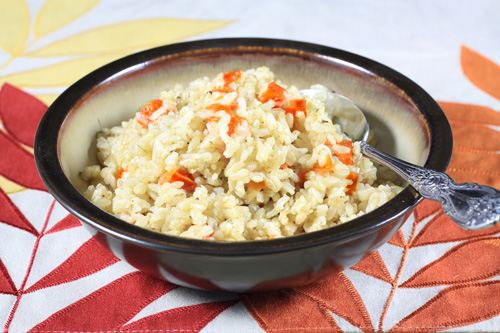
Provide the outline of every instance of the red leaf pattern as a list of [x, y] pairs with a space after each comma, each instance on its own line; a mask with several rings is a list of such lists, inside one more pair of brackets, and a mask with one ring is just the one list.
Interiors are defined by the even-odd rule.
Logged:
[[167, 331], [191, 331], [195, 332], [199, 331], [222, 312], [228, 308], [239, 302], [239, 299], [226, 301], [212, 302], [199, 304], [178, 308], [158, 313], [154, 315], [143, 318], [121, 328], [122, 331], [137, 332], [146, 332], [152, 327], [157, 327]]
[[92, 238], [85, 243], [76, 251], [63, 263], [30, 288], [25, 291], [27, 293], [35, 291], [39, 289], [61, 284], [75, 280], [94, 273], [109, 266], [118, 261], [118, 259], [108, 250], [98, 243], [95, 238]]
[[77, 218], [72, 215], [67, 215], [65, 218], [60, 221], [44, 234], [47, 234], [54, 233], [72, 228], [81, 226], [80, 222]]
[[38, 124], [46, 110], [47, 106], [36, 98], [9, 84], [4, 84], [0, 90], [0, 116], [6, 130], [14, 138], [26, 146], [33, 147], [34, 137]]
[[36, 236], [38, 235], [38, 232], [19, 210], [17, 207], [5, 193], [4, 191], [0, 189], [0, 197], [1, 217], [0, 222], [5, 223], [12, 226], [26, 231]]
[[46, 191], [45, 187], [37, 172], [33, 155], [11, 138], [2, 132], [0, 130], [0, 147], [2, 147], [3, 152], [0, 161], [0, 175], [4, 176], [5, 178], [22, 186], [28, 188]]
[[0, 260], [0, 294], [10, 294], [14, 295], [16, 292], [16, 288], [6, 268], [1, 259]]
[[[174, 285], [161, 281], [139, 272], [135, 272], [118, 279], [77, 302], [51, 316], [41, 323], [30, 330], [31, 332], [50, 331], [87, 331], [116, 330], [126, 323], [146, 305], [174, 288]], [[106, 312], [101, 308], [104, 303], [106, 306]]]

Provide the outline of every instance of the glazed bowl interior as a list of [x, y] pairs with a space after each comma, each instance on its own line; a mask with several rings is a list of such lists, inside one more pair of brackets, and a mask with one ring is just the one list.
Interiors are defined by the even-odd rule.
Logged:
[[377, 140], [376, 146], [384, 151], [409, 162], [441, 171], [445, 171], [451, 156], [451, 132], [446, 118], [434, 100], [412, 81], [385, 66], [363, 57], [339, 50], [317, 45], [290, 41], [263, 39], [218, 39], [175, 44], [141, 52], [121, 59], [99, 69], [80, 80], [63, 93], [51, 106], [40, 126], [35, 145], [35, 154], [41, 176], [51, 193], [68, 209], [81, 220], [96, 229], [123, 240], [160, 251], [164, 249], [214, 255], [243, 255], [249, 251], [253, 254], [285, 251], [291, 247], [306, 247], [351, 239], [374, 228], [381, 228], [391, 217], [405, 213], [418, 203], [420, 196], [409, 186], [387, 204], [360, 218], [335, 228], [282, 239], [261, 241], [225, 243], [182, 239], [145, 230], [122, 221], [102, 211], [89, 202], [82, 194], [87, 185], [79, 176], [85, 166], [96, 163], [95, 139], [97, 133], [104, 128], [111, 127], [131, 118], [148, 101], [157, 98], [162, 90], [169, 89], [176, 83], [184, 84], [203, 76], [214, 77], [217, 73], [266, 66], [270, 68], [280, 80], [302, 89], [318, 83], [350, 98], [365, 111]]

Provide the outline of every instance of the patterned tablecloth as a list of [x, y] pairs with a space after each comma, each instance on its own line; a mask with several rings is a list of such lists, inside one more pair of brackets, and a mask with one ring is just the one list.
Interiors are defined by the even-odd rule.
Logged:
[[131, 52], [178, 41], [222, 37], [265, 37], [293, 39], [327, 45], [360, 54], [386, 64], [413, 79], [438, 100], [450, 120], [454, 135], [454, 154], [448, 172], [456, 180], [478, 182], [500, 188], [500, 1], [388, 1], [252, 0], [245, 1], [63, 0], [0, 0], [0, 192], [0, 326], [6, 332], [271, 332], [418, 332], [427, 331], [482, 332], [500, 330], [500, 228], [468, 233], [454, 225], [434, 202], [423, 202], [397, 234], [377, 252], [341, 274], [330, 276], [320, 283], [301, 288], [254, 294], [220, 294], [200, 291], [160, 281], [135, 270], [106, 251], [48, 194], [37, 174], [32, 155], [35, 129], [47, 106], [68, 86], [93, 69]]

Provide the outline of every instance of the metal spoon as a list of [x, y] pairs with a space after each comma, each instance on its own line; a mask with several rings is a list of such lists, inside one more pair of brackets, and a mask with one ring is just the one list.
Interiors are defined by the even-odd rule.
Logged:
[[500, 191], [494, 188], [473, 183], [458, 184], [446, 174], [414, 165], [389, 155], [373, 147], [366, 142], [369, 130], [369, 125], [363, 112], [356, 104], [344, 96], [322, 89], [308, 89], [300, 91], [304, 97], [312, 97], [320, 99], [325, 103], [326, 111], [335, 123], [339, 124], [346, 135], [355, 141], [360, 141], [361, 152], [367, 157], [387, 167], [399, 175], [418, 191], [423, 197], [441, 203], [443, 211], [457, 224], [465, 229], [472, 230], [478, 230], [493, 226], [500, 223]]

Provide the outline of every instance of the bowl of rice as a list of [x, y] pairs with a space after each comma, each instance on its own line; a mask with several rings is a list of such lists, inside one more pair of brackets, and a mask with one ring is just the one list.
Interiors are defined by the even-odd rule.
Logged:
[[[285, 40], [239, 38], [195, 41], [164, 46], [134, 54], [97, 69], [71, 86], [49, 107], [38, 128], [34, 151], [39, 172], [49, 191], [104, 245], [118, 257], [140, 270], [178, 285], [214, 291], [246, 292], [302, 286], [354, 265], [389, 240], [404, 222], [422, 198], [413, 188], [360, 154], [359, 142], [352, 141], [333, 120], [335, 111], [343, 106], [329, 103], [328, 94], [334, 92], [347, 96], [364, 110], [370, 123], [370, 141], [380, 149], [409, 162], [444, 172], [451, 158], [452, 140], [450, 127], [439, 105], [421, 88], [409, 79], [382, 64], [348, 52], [319, 45]], [[316, 90], [314, 96], [303, 93], [305, 88]]]

